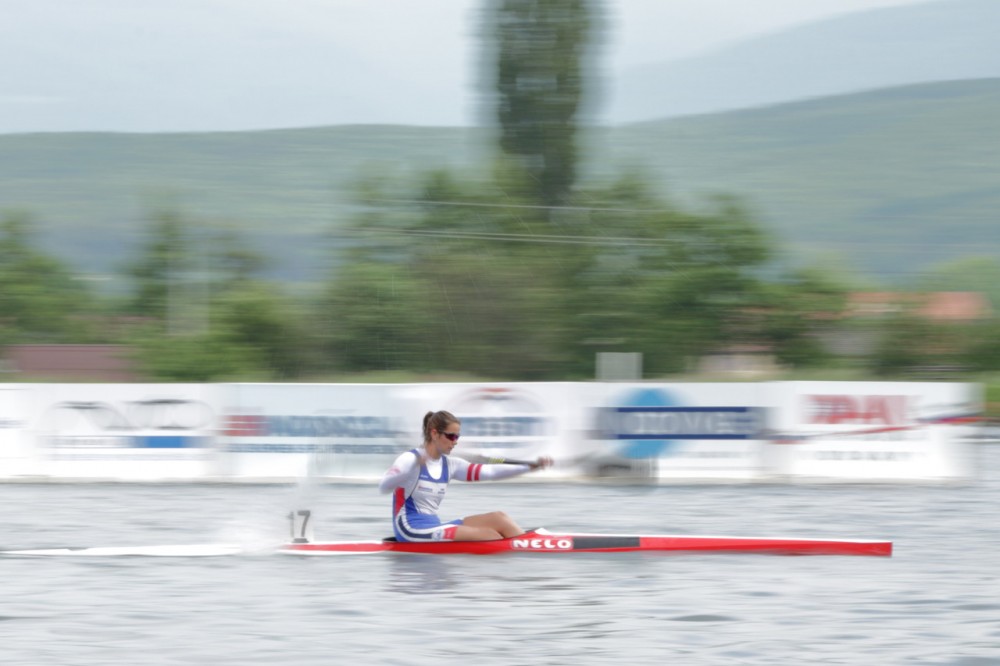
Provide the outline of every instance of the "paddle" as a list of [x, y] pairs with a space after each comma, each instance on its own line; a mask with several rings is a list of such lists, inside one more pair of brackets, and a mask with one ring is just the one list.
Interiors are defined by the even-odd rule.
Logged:
[[[531, 460], [508, 458], [500, 456], [488, 456], [463, 452], [456, 455], [472, 462], [482, 464], [497, 464], [526, 465], [536, 469], [538, 464], [536, 460]], [[553, 460], [553, 466], [568, 467], [574, 466], [592, 458], [597, 454], [594, 453], [589, 453], [569, 458], [561, 458], [557, 460]]]
[[538, 465], [537, 461], [532, 461], [516, 459], [512, 459], [501, 457], [493, 457], [474, 455], [464, 457], [472, 462], [483, 464], [498, 464], [521, 465], [529, 466], [536, 469]]

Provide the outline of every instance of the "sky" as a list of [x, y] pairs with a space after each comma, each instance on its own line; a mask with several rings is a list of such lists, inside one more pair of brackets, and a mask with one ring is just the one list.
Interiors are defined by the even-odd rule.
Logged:
[[[215, 0], [219, 5], [251, 12], [268, 21], [306, 31], [329, 32], [371, 60], [391, 62], [402, 48], [436, 66], [443, 76], [463, 80], [470, 85], [475, 74], [477, 14], [485, 4], [480, 0], [319, 0]], [[699, 55], [750, 37], [813, 21], [858, 11], [915, 4], [928, 0], [606, 0], [610, 29], [606, 48], [607, 66], [614, 72], [627, 67]], [[376, 39], [371, 38], [377, 26], [381, 35]]]
[[619, 0], [608, 4], [615, 17], [609, 55], [618, 67], [699, 55], [740, 40], [810, 22], [858, 11], [917, 4], [927, 0], [746, 0]]
[[[608, 0], [605, 4], [612, 18], [614, 34], [610, 46], [618, 63], [630, 65], [694, 55], [742, 38], [840, 14], [879, 8], [916, 4], [925, 0]], [[331, 28], [347, 42], [375, 58], [390, 54], [401, 44], [420, 44], [430, 51], [427, 55], [444, 61], [459, 53], [466, 53], [474, 47], [474, 25], [476, 13], [484, 4], [481, 0], [272, 0], [213, 0], [218, 6], [248, 11], [277, 24], [286, 24], [305, 31], [324, 31]], [[374, 25], [387, 31], [384, 38], [373, 42], [369, 36]]]
[[[928, 0], [606, 0], [605, 5], [610, 15], [611, 31], [608, 53], [616, 68], [697, 55], [744, 38], [850, 12], [914, 4]], [[269, 0], [216, 0], [218, 4], [254, 12], [270, 21], [294, 25], [303, 30], [327, 30], [319, 24], [330, 26], [341, 39], [376, 60], [393, 56], [400, 45], [420, 46], [423, 56], [452, 71], [461, 71], [456, 65], [474, 60], [476, 14], [484, 6], [481, 0]], [[375, 25], [385, 32], [377, 42], [369, 38]]]
[[[481, 65], [477, 31], [484, 0], [86, 0], [0, 0], [0, 58], [16, 65], [0, 72], [0, 132], [74, 130], [160, 131], [263, 128], [272, 122], [285, 126], [359, 122], [405, 122], [409, 124], [475, 124], [477, 87]], [[609, 28], [602, 58], [603, 76], [615, 77], [631, 66], [698, 56], [755, 36], [846, 13], [920, 3], [927, 0], [606, 0]], [[319, 91], [324, 85], [340, 93], [335, 117], [317, 110], [330, 103]], [[378, 89], [394, 92], [395, 98], [379, 96]], [[406, 109], [406, 99], [423, 101]], [[297, 109], [280, 108], [283, 100]]]

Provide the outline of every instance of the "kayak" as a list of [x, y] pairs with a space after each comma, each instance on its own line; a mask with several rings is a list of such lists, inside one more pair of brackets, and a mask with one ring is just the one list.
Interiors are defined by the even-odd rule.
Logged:
[[776, 537], [772, 538], [722, 536], [665, 535], [630, 535], [551, 532], [539, 527], [517, 537], [486, 541], [440, 542], [417, 543], [396, 541], [393, 537], [380, 540], [323, 542], [297, 538], [279, 548], [278, 553], [297, 555], [328, 555], [394, 553], [437, 554], [466, 554], [485, 555], [511, 553], [613, 553], [644, 551], [653, 552], [710, 552], [759, 553], [789, 555], [823, 555], [892, 556], [892, 541], [844, 540]]

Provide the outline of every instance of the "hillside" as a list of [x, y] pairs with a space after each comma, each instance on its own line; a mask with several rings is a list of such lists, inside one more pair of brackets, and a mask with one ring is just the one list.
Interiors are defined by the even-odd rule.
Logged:
[[[696, 205], [709, 194], [723, 192], [741, 196], [798, 262], [830, 257], [878, 278], [906, 277], [941, 259], [1000, 250], [1000, 141], [1000, 78], [903, 87], [736, 112], [653, 122], [595, 131], [587, 140], [590, 177], [605, 177], [631, 165], [645, 168], [656, 188], [687, 205]], [[327, 230], [353, 222], [352, 190], [361, 177], [377, 175], [391, 182], [411, 183], [413, 175], [436, 165], [461, 169], [466, 176], [487, 167], [491, 148], [485, 130], [381, 126], [344, 127], [233, 133], [146, 135], [89, 133], [0, 135], [0, 211], [25, 210], [35, 218], [44, 247], [87, 273], [112, 274], [134, 251], [149, 213], [165, 205], [204, 225], [239, 227], [270, 260], [275, 278], [299, 282], [320, 279], [329, 261]]]
[[1000, 77], [1000, 50], [996, 46], [996, 25], [1000, 24], [1000, 3], [995, 0], [940, 0], [931, 2], [852, 13], [747, 40], [699, 57], [634, 67], [613, 83], [608, 117], [617, 123], [717, 112], [920, 83]]
[[612, 165], [639, 164], [657, 175], [664, 189], [689, 202], [716, 191], [740, 194], [801, 262], [826, 258], [884, 279], [907, 278], [935, 262], [970, 254], [995, 254], [1000, 248], [1000, 141], [1000, 79], [909, 86], [762, 108], [753, 110], [631, 125], [611, 132], [603, 150]]
[[155, 134], [86, 133], [0, 135], [0, 210], [28, 212], [35, 220], [43, 247], [71, 262], [83, 273], [113, 274], [140, 245], [147, 218], [157, 210], [170, 209], [207, 227], [239, 229], [253, 245], [268, 258], [272, 274], [281, 280], [304, 281], [320, 279], [330, 252], [323, 238], [334, 225], [350, 223], [354, 188], [362, 179], [377, 176], [407, 184], [423, 168], [468, 166], [479, 162], [484, 150], [476, 132], [464, 129], [381, 126], [345, 126], [326, 128], [227, 133]]

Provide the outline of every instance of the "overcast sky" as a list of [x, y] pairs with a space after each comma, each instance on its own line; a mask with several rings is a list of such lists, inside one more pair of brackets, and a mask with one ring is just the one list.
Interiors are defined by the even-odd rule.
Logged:
[[[472, 74], [476, 45], [477, 12], [484, 6], [484, 0], [207, 0], [199, 5], [215, 3], [236, 12], [251, 12], [271, 23], [299, 30], [332, 34], [373, 60], [394, 59], [402, 48], [439, 65], [453, 76]], [[607, 52], [610, 67], [618, 68], [699, 54], [748, 37], [846, 13], [888, 7], [917, 4], [928, 0], [605, 0], [610, 17], [610, 31]], [[185, 12], [183, 5], [174, 8], [179, 16]], [[166, 8], [175, 3], [163, 2]]]
[[[627, 66], [693, 55], [754, 35], [778, 30], [810, 21], [863, 10], [914, 4], [928, 0], [605, 0], [611, 21], [609, 55], [617, 66]], [[332, 31], [348, 43], [375, 58], [392, 57], [399, 45], [420, 45], [429, 57], [452, 69], [458, 65], [456, 55], [467, 61], [475, 47], [476, 12], [485, 5], [482, 0], [279, 0], [215, 0], [221, 5], [257, 12], [277, 24], [287, 23], [303, 30]], [[375, 27], [381, 30], [382, 39], [371, 40]]]
[[[96, 129], [138, 130], [241, 129], [270, 124], [272, 116], [280, 125], [357, 122], [405, 122], [415, 124], [474, 123], [479, 64], [478, 15], [486, 0], [0, 0], [0, 55], [10, 66], [0, 73], [0, 132]], [[700, 55], [747, 38], [846, 13], [919, 3], [927, 0], [606, 0], [608, 32], [601, 64], [603, 76], [612, 77], [631, 66]], [[318, 96], [322, 85], [339, 92], [338, 117], [306, 112], [329, 104]], [[446, 110], [415, 110], [407, 117], [396, 100], [437, 100]], [[170, 112], [175, 106], [199, 100], [205, 108]], [[240, 120], [234, 109], [251, 109], [256, 115]], [[314, 97], [299, 94], [311, 85], [317, 87]], [[395, 99], [378, 91], [396, 91]], [[296, 109], [279, 108], [282, 100]]]

